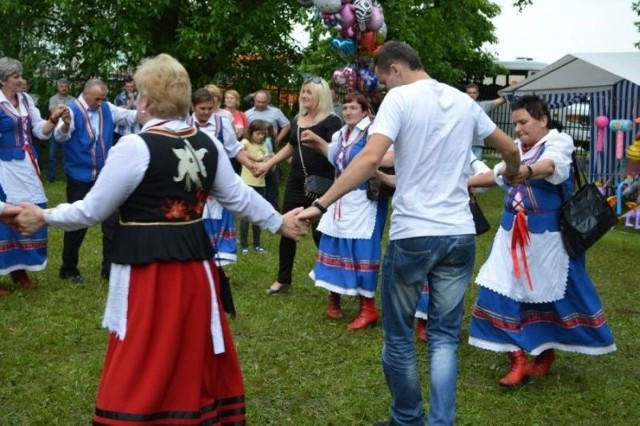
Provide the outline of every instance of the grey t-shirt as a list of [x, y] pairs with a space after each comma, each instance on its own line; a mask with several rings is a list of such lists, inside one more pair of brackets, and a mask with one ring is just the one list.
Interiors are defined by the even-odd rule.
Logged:
[[[477, 103], [484, 112], [488, 114], [493, 108], [493, 101], [489, 100], [485, 101], [477, 101]], [[473, 146], [483, 146], [485, 145], [484, 140], [483, 138], [475, 137], [474, 136]]]

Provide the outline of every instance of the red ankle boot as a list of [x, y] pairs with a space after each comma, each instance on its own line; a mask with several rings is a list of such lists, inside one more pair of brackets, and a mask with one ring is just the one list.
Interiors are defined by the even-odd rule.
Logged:
[[419, 318], [418, 318], [416, 322], [416, 335], [419, 340], [423, 342], [427, 342], [427, 333], [426, 326], [427, 322], [425, 319]]
[[527, 373], [530, 375], [541, 376], [546, 376], [549, 372], [551, 366], [555, 359], [555, 353], [553, 349], [547, 349], [537, 356], [534, 359], [533, 363], [529, 364]]
[[511, 364], [508, 374], [499, 380], [500, 386], [511, 387], [519, 386], [528, 379], [527, 373], [528, 371], [528, 360], [523, 350], [513, 352], [509, 352], [508, 355]]
[[22, 288], [29, 289], [36, 289], [37, 285], [28, 277], [25, 270], [17, 270], [10, 273], [10, 275], [14, 283], [19, 283]]
[[339, 293], [331, 292], [329, 294], [327, 313], [327, 316], [332, 319], [342, 319], [343, 315], [341, 308], [341, 296]]
[[374, 298], [368, 298], [361, 295], [359, 299], [360, 303], [360, 309], [358, 315], [351, 323], [347, 325], [347, 328], [351, 330], [357, 330], [365, 328], [369, 326], [375, 326], [377, 322], [378, 318], [378, 312], [376, 307]]

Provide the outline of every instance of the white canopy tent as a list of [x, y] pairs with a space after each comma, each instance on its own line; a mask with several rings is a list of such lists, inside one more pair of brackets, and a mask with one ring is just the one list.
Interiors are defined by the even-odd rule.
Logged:
[[[616, 133], [608, 129], [604, 132], [605, 140], [603, 151], [596, 150], [597, 130], [594, 119], [599, 116], [606, 116], [610, 121], [624, 119], [634, 121], [640, 114], [640, 52], [620, 52], [618, 53], [580, 53], [567, 55], [533, 75], [512, 86], [502, 89], [499, 93], [508, 99], [529, 94], [535, 94], [545, 99], [552, 109], [589, 99], [592, 126], [590, 146], [591, 157], [590, 166], [590, 175], [593, 181], [597, 179], [614, 185], [624, 179], [624, 167], [625, 159], [616, 154]], [[638, 125], [633, 123], [633, 131], [627, 131], [623, 133], [624, 152], [633, 141], [634, 135], [638, 130]]]

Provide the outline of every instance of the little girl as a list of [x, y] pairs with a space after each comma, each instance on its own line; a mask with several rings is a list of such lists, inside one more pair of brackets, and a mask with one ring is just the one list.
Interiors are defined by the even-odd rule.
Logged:
[[[242, 142], [246, 153], [249, 158], [256, 163], [268, 161], [270, 155], [268, 147], [264, 143], [267, 133], [269, 124], [266, 121], [257, 119], [251, 122], [246, 134], [247, 138], [243, 139]], [[251, 187], [262, 196], [266, 198], [266, 185], [265, 176], [255, 177], [249, 169], [243, 165], [241, 172], [241, 177], [244, 182]], [[241, 253], [248, 253], [248, 234], [249, 222], [242, 219], [240, 230]], [[261, 227], [252, 224], [254, 248], [257, 253], [265, 253], [265, 249], [261, 245], [260, 239], [261, 231]]]

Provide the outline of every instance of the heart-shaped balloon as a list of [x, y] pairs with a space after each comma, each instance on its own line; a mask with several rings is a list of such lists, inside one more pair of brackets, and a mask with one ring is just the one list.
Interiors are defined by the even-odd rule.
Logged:
[[362, 32], [358, 40], [358, 44], [361, 50], [364, 50], [368, 52], [373, 53], [376, 49], [377, 45], [376, 38], [376, 32], [369, 30]]
[[356, 45], [354, 39], [334, 38], [331, 42], [332, 47], [342, 59], [348, 58], [355, 55], [356, 51]]

